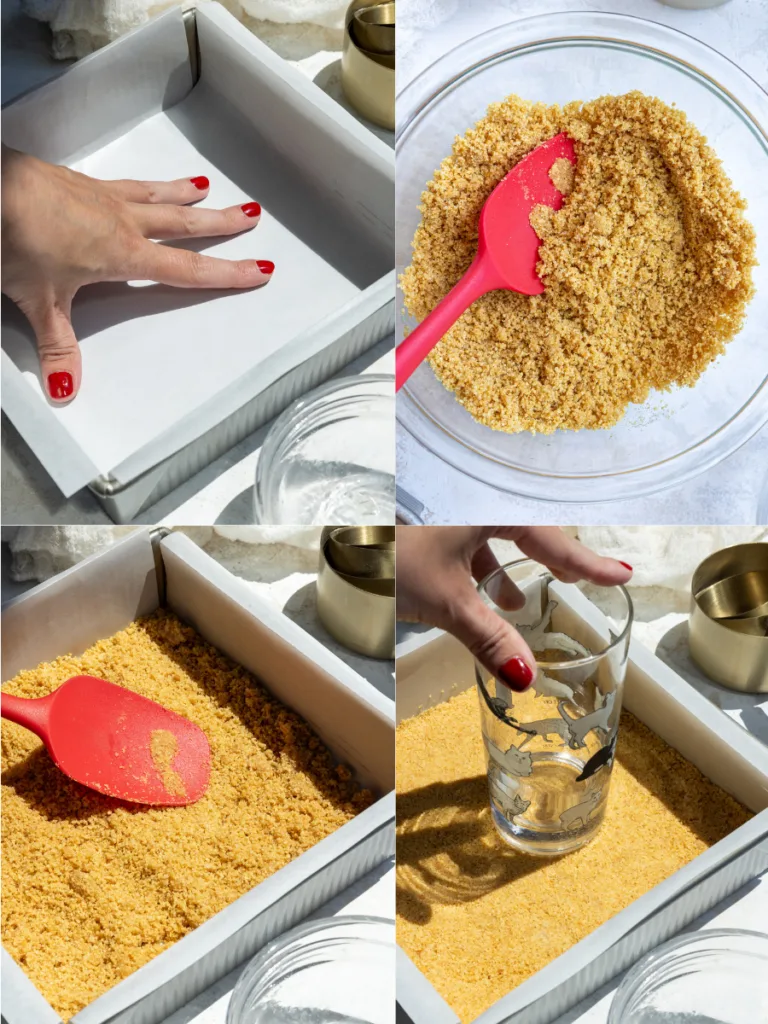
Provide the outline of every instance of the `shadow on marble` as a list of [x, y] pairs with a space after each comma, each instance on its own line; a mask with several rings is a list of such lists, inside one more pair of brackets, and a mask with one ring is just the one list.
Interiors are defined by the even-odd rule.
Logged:
[[81, 524], [112, 524], [110, 519], [90, 492], [84, 488], [69, 499], [65, 498], [32, 451], [5, 415], [2, 414], [2, 521], [4, 525]]

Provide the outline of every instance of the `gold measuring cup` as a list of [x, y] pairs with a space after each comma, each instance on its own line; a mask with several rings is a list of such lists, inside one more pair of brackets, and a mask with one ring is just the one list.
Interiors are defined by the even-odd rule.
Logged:
[[694, 573], [689, 621], [689, 645], [692, 658], [711, 679], [729, 688], [744, 692], [768, 692], [768, 616], [765, 602], [768, 597], [768, 543], [753, 543], [734, 546], [715, 553], [705, 560]]
[[[381, 527], [325, 527], [321, 535], [320, 563], [317, 584], [317, 610], [322, 623], [331, 635], [350, 650], [379, 659], [394, 658], [395, 638], [395, 619], [394, 526]], [[343, 571], [342, 565], [354, 571]]]
[[352, 0], [346, 12], [341, 65], [341, 77], [343, 90], [350, 104], [366, 118], [375, 124], [394, 132], [395, 124], [395, 3], [370, 0]]
[[360, 526], [335, 528], [329, 535], [327, 549], [329, 562], [338, 572], [357, 577], [387, 579], [395, 579], [395, 529], [391, 526]]
[[696, 596], [698, 603], [710, 618], [724, 620], [742, 619], [768, 615], [768, 571], [751, 571], [737, 574], [715, 582], [702, 589]]
[[395, 54], [395, 0], [387, 0], [354, 11], [350, 27], [350, 32], [354, 40], [360, 48], [371, 53], [380, 54]]

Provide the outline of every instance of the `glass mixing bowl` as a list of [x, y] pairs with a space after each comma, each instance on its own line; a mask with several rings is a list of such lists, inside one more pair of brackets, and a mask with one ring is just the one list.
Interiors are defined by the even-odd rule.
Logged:
[[631, 406], [621, 422], [610, 430], [559, 432], [553, 435], [505, 434], [478, 424], [424, 363], [397, 396], [398, 423], [437, 456], [468, 475], [505, 491], [540, 500], [591, 502], [636, 497], [679, 484], [718, 463], [747, 441], [768, 419], [768, 95], [741, 69], [711, 48], [678, 31], [630, 16], [584, 12], [535, 16], [489, 31], [455, 48], [421, 74], [398, 96], [396, 255], [399, 273], [410, 263], [410, 244], [420, 219], [418, 207], [424, 187], [455, 140], [482, 117], [488, 105], [512, 93], [550, 104], [641, 90], [683, 110], [713, 146], [738, 191], [748, 202], [747, 216], [757, 231], [759, 263], [753, 276], [757, 292], [742, 331], [693, 387], [652, 394], [644, 404]]
[[341, 916], [311, 922], [298, 926], [265, 947], [247, 966], [237, 982], [228, 1007], [226, 1024], [391, 1024], [394, 1018], [395, 994], [395, 926], [392, 920], [365, 916]]
[[627, 975], [612, 1002], [608, 1024], [743, 1024], [768, 1020], [768, 935], [748, 931], [722, 929], [685, 934], [669, 941], [643, 958]]

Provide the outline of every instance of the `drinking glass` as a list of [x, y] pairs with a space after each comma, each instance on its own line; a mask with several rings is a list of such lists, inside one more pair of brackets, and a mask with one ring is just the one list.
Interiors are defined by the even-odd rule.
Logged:
[[624, 586], [600, 587], [589, 584], [563, 584], [539, 564], [527, 559], [501, 566], [478, 585], [482, 599], [521, 633], [537, 659], [537, 676], [529, 690], [517, 694], [495, 679], [480, 663], [475, 665], [492, 816], [500, 836], [513, 848], [536, 855], [557, 855], [577, 849], [595, 837], [605, 813], [620, 716], [633, 611], [631, 599]]

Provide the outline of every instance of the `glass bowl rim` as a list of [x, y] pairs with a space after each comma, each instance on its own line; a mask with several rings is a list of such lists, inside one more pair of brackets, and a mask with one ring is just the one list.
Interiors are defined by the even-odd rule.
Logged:
[[[506, 32], [513, 26], [518, 28], [561, 18], [587, 22], [590, 17], [598, 17], [617, 23], [637, 23], [672, 38], [679, 36], [707, 50], [717, 58], [725, 61], [748, 79], [768, 98], [768, 91], [738, 63], [708, 43], [681, 29], [635, 15], [619, 12], [590, 9], [553, 11], [516, 18], [478, 33], [458, 43], [429, 64], [397, 93], [396, 100], [400, 105], [409, 101], [412, 108], [402, 122], [398, 121], [395, 140], [397, 145], [418, 115], [441, 94], [482, 64], [502, 57], [520, 48], [555, 42], [575, 42], [610, 41], [641, 50], [653, 50], [651, 46], [629, 39], [609, 39], [595, 36], [564, 34], [545, 39], [508, 46], [492, 56], [481, 58], [450, 77], [443, 77], [439, 84], [417, 103], [410, 100], [430, 75], [436, 73], [442, 64], [447, 65], [459, 51]], [[663, 56], [691, 69], [699, 76], [712, 83], [745, 113], [762, 135], [768, 148], [768, 124], [764, 127], [752, 113], [725, 87], [706, 72], [674, 54], [662, 53]]]
[[[710, 940], [717, 941], [724, 938], [740, 937], [758, 939], [766, 944], [766, 956], [768, 960], [768, 934], [746, 929], [725, 928], [719, 929], [705, 929], [693, 932], [689, 931], [670, 939], [645, 953], [629, 970], [612, 999], [607, 1024], [622, 1024], [623, 1018], [618, 1014], [624, 1014], [629, 1007], [629, 1000], [642, 993], [642, 988], [649, 980], [653, 973], [660, 965], [673, 963], [680, 952], [689, 947], [690, 952], [694, 952], [694, 947], [701, 944], [705, 945]], [[727, 951], [723, 951], [739, 954], [738, 950]]]
[[[370, 915], [338, 915], [303, 922], [289, 929], [265, 944], [247, 962], [234, 987], [228, 1004], [225, 1024], [240, 1024], [240, 1012], [243, 1006], [236, 1006], [236, 994], [239, 999], [244, 999], [274, 956], [284, 952], [296, 941], [326, 930], [331, 931], [336, 928], [356, 924], [380, 924], [395, 927], [394, 919]], [[393, 940], [393, 951], [397, 948]], [[260, 973], [254, 977], [255, 970]]]
[[[768, 395], [768, 374], [752, 394], [714, 430], [669, 456], [619, 471], [554, 474], [507, 461], [442, 422], [406, 384], [397, 409], [398, 425], [434, 456], [466, 477], [486, 483], [499, 491], [553, 504], [604, 503], [648, 496], [678, 487], [713, 469], [759, 433], [768, 423], [768, 402], [761, 408]], [[653, 52], [682, 69], [693, 73], [736, 109], [768, 156], [768, 109], [758, 116], [746, 107], [731, 90], [687, 58], [638, 40], [564, 31], [551, 36], [500, 43], [496, 53], [470, 58], [458, 72], [449, 71], [458, 54], [512, 31], [523, 35], [535, 26], [562, 19], [587, 24], [592, 17], [617, 26], [637, 25], [643, 31], [699, 48], [748, 81], [764, 101], [768, 99], [768, 91], [739, 64], [709, 44], [677, 28], [632, 14], [594, 10], [547, 12], [510, 20], [463, 40], [428, 65], [397, 93], [398, 111], [405, 110], [404, 118], [398, 120], [394, 150], [398, 153], [411, 126], [432, 103], [485, 64], [508, 58], [515, 51], [551, 42], [614, 42], [638, 51]], [[591, 498], [589, 490], [596, 482], [609, 490], [609, 494]], [[427, 88], [428, 80], [438, 74], [440, 78]], [[491, 468], [495, 478], [487, 479]]]
[[[557, 661], [543, 661], [537, 658], [536, 663], [541, 669], [558, 670], [563, 670], [587, 666], [598, 663], [623, 642], [631, 630], [634, 620], [634, 605], [630, 594], [624, 584], [617, 584], [605, 586], [594, 584], [604, 590], [621, 590], [627, 605], [627, 620], [621, 632], [604, 648], [599, 653], [565, 662]], [[528, 565], [539, 567], [542, 571], [541, 575], [549, 573], [553, 580], [558, 578], [542, 563], [532, 558], [524, 557], [500, 565], [485, 576], [476, 586], [478, 593], [491, 599], [487, 591], [487, 585], [492, 579], [509, 569], [517, 566]], [[576, 584], [563, 584], [567, 586]]]
[[[304, 415], [330, 396], [337, 395], [341, 403], [345, 400], [344, 392], [351, 388], [368, 384], [380, 384], [389, 383], [394, 385], [395, 379], [394, 374], [362, 373], [329, 380], [300, 396], [279, 414], [269, 431], [262, 447], [262, 452], [269, 446], [276, 449], [285, 439], [286, 425], [293, 423], [299, 415]], [[387, 399], [394, 396], [394, 391], [392, 396], [385, 394], [372, 394], [372, 397]]]

